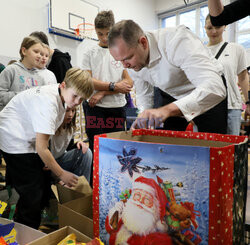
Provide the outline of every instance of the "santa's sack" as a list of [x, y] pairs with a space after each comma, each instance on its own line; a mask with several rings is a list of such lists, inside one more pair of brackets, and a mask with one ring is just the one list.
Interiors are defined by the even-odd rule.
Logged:
[[138, 245], [149, 244], [154, 245], [166, 244], [237, 245], [244, 244], [244, 231], [247, 185], [247, 170], [248, 166], [247, 137], [216, 134], [141, 129], [127, 132], [119, 132], [95, 136], [94, 149], [93, 198], [93, 211], [94, 233], [95, 237], [100, 237], [105, 244], [134, 244]]

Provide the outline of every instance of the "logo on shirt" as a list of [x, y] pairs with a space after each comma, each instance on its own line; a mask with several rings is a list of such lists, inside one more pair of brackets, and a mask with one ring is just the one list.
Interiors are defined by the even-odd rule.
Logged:
[[112, 62], [111, 60], [111, 65], [115, 67], [115, 68], [119, 68], [123, 66], [122, 65], [121, 62], [113, 60]]
[[34, 77], [29, 77], [25, 78], [25, 77], [21, 75], [20, 77], [19, 75], [19, 80], [21, 84], [25, 84], [25, 85], [30, 87], [37, 86], [38, 86], [38, 81], [33, 78]]
[[41, 87], [40, 86], [36, 88], [35, 93], [40, 94], [41, 90], [40, 91]]

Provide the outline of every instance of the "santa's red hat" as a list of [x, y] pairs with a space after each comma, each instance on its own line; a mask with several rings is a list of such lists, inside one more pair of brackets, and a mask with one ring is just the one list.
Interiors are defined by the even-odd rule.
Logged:
[[135, 180], [133, 185], [133, 189], [141, 189], [146, 191], [152, 194], [155, 196], [159, 204], [160, 213], [160, 217], [161, 221], [162, 221], [166, 213], [166, 210], [167, 198], [164, 192], [154, 179], [148, 178], [146, 178], [142, 176], [140, 176]]

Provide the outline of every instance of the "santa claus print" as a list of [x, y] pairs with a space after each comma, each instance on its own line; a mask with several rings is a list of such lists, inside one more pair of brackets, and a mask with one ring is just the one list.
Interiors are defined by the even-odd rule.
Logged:
[[[162, 245], [204, 245], [208, 244], [208, 217], [209, 203], [207, 197], [209, 194], [209, 159], [205, 148], [186, 147], [180, 146], [143, 144], [139, 142], [132, 142], [109, 140], [102, 137], [99, 142], [100, 146], [99, 159], [99, 174], [98, 179], [99, 183], [96, 194], [99, 196], [98, 203], [98, 208], [94, 220], [99, 233], [97, 235], [103, 240], [106, 245]], [[176, 154], [177, 151], [183, 154]]]
[[116, 203], [114, 207], [110, 210], [105, 222], [106, 229], [110, 236], [109, 243], [110, 245], [125, 244], [135, 245], [156, 244], [172, 245], [171, 237], [167, 233], [167, 225], [164, 219], [167, 201], [166, 195], [156, 182], [152, 179], [139, 176], [134, 182], [130, 198], [126, 202], [122, 201]]

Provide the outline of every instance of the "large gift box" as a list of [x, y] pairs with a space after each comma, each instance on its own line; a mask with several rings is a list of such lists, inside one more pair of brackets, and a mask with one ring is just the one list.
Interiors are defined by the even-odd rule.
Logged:
[[247, 137], [204, 133], [182, 132], [158, 130], [147, 130], [141, 129], [127, 132], [119, 132], [95, 136], [93, 188], [93, 210], [94, 236], [99, 237], [107, 244], [111, 245], [116, 244], [156, 245], [165, 244], [235, 245], [244, 244], [244, 230], [247, 182]]

